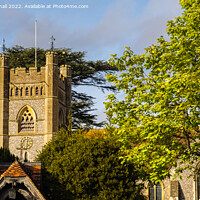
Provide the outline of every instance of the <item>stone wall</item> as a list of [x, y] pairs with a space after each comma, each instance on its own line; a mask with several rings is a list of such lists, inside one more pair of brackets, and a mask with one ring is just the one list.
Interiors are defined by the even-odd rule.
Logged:
[[18, 123], [17, 118], [18, 120], [18, 115], [20, 111], [23, 107], [27, 105], [31, 107], [34, 111], [36, 115], [36, 132], [39, 133], [44, 133], [44, 122], [45, 118], [44, 113], [45, 104], [45, 100], [41, 98], [41, 99], [32, 99], [23, 100], [25, 99], [17, 100], [11, 100], [9, 104], [9, 134], [18, 134]]
[[[41, 151], [44, 144], [44, 135], [16, 135], [18, 136], [11, 135], [13, 136], [9, 136], [9, 148], [11, 152], [12, 153], [16, 155], [17, 155], [20, 160], [24, 161], [25, 152], [27, 152], [28, 160], [32, 162], [36, 160], [35, 159], [39, 152]], [[32, 146], [30, 148], [26, 149], [22, 149], [21, 142], [23, 137], [29, 137], [32, 141]]]
[[[167, 178], [161, 182], [162, 188], [162, 200], [199, 200], [197, 197], [197, 192], [198, 194], [197, 187], [197, 183], [196, 176], [194, 173], [190, 178], [191, 172], [190, 170], [186, 170], [181, 174], [182, 178], [179, 178], [175, 176], [175, 168], [171, 169], [172, 175], [170, 178]], [[143, 193], [147, 198], [147, 200], [149, 200], [148, 194], [149, 196], [148, 186], [148, 182], [146, 182], [145, 185], [145, 190], [144, 188]]]
[[11, 82], [18, 84], [26, 83], [27, 84], [32, 83], [30, 84], [37, 83], [45, 81], [45, 67], [41, 67], [40, 71], [37, 71], [37, 68], [33, 67], [32, 67], [28, 69], [28, 72], [26, 68], [19, 68], [11, 69], [10, 72], [10, 78]]
[[[23, 99], [15, 100], [11, 100], [9, 104], [9, 114], [10, 118], [9, 123], [9, 148], [11, 152], [12, 153], [16, 155], [21, 159], [21, 157], [23, 161], [25, 152], [27, 152], [28, 160], [30, 161], [34, 161], [35, 157], [37, 156], [38, 152], [42, 150], [42, 146], [44, 145], [44, 130], [45, 126], [44, 123], [45, 119], [44, 114], [45, 103], [45, 99], [41, 98], [42, 99], [29, 99], [25, 100]], [[36, 117], [35, 130], [35, 132], [21, 132], [23, 133], [18, 132], [18, 115], [20, 114], [20, 110], [27, 105], [33, 109], [35, 113]], [[25, 137], [27, 137], [31, 138], [32, 142], [32, 146], [30, 148], [26, 149], [20, 150], [21, 146], [21, 139]]]

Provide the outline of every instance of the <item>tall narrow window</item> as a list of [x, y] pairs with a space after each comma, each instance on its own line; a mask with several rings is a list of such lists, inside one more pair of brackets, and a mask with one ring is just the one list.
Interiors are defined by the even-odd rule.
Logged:
[[200, 162], [199, 162], [196, 167], [197, 169], [197, 171], [195, 177], [195, 200], [200, 200]]
[[15, 96], [18, 96], [19, 94], [19, 89], [17, 87], [15, 90]]
[[24, 162], [28, 162], [28, 154], [29, 153], [25, 152], [24, 157]]
[[149, 200], [162, 200], [162, 188], [161, 183], [159, 183], [155, 185], [153, 183], [149, 183], [149, 185], [148, 190], [149, 190], [148, 192], [149, 196]]
[[30, 91], [30, 96], [34, 95], [33, 94], [33, 88], [31, 86]]
[[28, 96], [29, 94], [29, 90], [27, 86], [26, 88], [25, 95]]
[[195, 186], [195, 200], [200, 200], [200, 164], [199, 162], [197, 166], [198, 170], [198, 171], [196, 175]]
[[23, 94], [23, 88], [21, 88], [20, 91], [20, 96], [24, 95]]
[[156, 200], [162, 200], [162, 188], [160, 183], [159, 182], [156, 186]]
[[43, 90], [44, 90], [42, 86], [41, 89], [41, 91], [40, 92], [42, 96], [44, 94]]
[[153, 183], [150, 183], [149, 186], [149, 200], [155, 200], [154, 187]]
[[13, 96], [13, 88], [11, 88], [10, 92], [10, 96]]
[[39, 95], [39, 91], [38, 87], [36, 87], [35, 94], [37, 97]]

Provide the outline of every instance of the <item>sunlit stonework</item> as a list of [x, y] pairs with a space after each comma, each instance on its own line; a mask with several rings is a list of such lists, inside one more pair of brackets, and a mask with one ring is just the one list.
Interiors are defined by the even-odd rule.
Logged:
[[67, 117], [69, 114], [71, 107], [71, 67], [67, 65], [62, 66], [58, 66], [57, 54], [54, 52], [48, 52], [46, 55], [46, 66], [38, 68], [39, 67], [30, 67], [29, 69], [23, 68], [10, 68], [9, 63], [9, 57], [4, 54], [0, 56], [0, 114], [0, 146], [8, 147], [12, 153], [16, 155], [22, 160], [34, 161], [38, 153], [47, 142], [51, 140], [60, 127], [67, 123]]

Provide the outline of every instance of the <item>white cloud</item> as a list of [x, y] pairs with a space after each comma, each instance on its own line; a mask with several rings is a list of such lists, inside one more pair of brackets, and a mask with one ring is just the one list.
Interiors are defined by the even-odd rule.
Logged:
[[177, 16], [180, 15], [181, 11], [180, 7], [177, 2], [179, 1], [169, 0], [167, 1], [163, 0], [157, 1], [159, 0], [150, 0], [149, 3], [142, 14], [140, 19], [137, 24], [137, 29], [140, 30], [138, 36], [138, 38], [136, 44], [135, 44], [137, 49], [138, 48], [141, 52], [141, 48], [147, 47], [153, 43], [155, 43], [157, 38], [161, 35], [167, 36], [166, 35], [166, 29], [167, 21], [172, 19]]
[[[49, 41], [52, 34], [56, 39], [56, 47], [70, 47], [76, 50], [87, 51], [90, 56], [94, 56], [96, 58], [100, 58], [109, 57], [109, 53], [117, 53], [123, 50], [125, 45], [131, 46], [137, 52], [141, 52], [146, 47], [154, 43], [159, 36], [165, 34], [166, 22], [167, 20], [171, 19], [180, 14], [180, 6], [178, 6], [178, 0], [150, 0], [142, 10], [137, 14], [138, 0], [115, 0], [108, 8], [100, 21], [91, 28], [81, 26], [71, 29], [66, 24], [62, 24], [58, 19], [50, 17], [50, 13], [38, 18], [38, 45], [42, 48], [49, 48]], [[14, 10], [9, 10], [0, 14], [1, 18], [5, 19], [1, 23], [1, 30], [2, 34], [13, 37], [14, 43], [12, 43], [28, 47], [34, 46], [34, 22], [37, 15], [33, 13], [29, 14], [25, 12]], [[69, 23], [70, 19], [66, 17], [66, 22]]]
[[125, 45], [131, 46], [136, 52], [140, 52], [146, 47], [156, 42], [156, 38], [157, 38], [161, 35], [165, 35], [166, 23], [169, 20], [173, 19], [175, 16], [180, 15], [181, 10], [178, 4], [178, 0], [150, 0], [147, 5], [140, 14], [134, 15], [137, 8], [136, 1], [129, 0], [123, 1], [119, 0], [114, 2], [116, 4], [111, 5], [100, 22], [96, 26], [91, 29], [87, 30], [81, 30], [77, 29], [73, 34], [73, 36], [69, 43], [69, 44], [77, 49], [83, 50], [87, 50], [91, 55], [98, 57], [97, 55], [101, 56], [104, 54], [109, 53], [107, 54], [123, 51]]

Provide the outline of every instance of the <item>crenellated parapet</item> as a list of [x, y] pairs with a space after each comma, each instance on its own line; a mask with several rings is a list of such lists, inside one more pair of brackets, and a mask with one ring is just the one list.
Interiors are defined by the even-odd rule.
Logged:
[[51, 52], [47, 52], [46, 57], [46, 66], [38, 68], [34, 67], [27, 68], [23, 68], [19, 67], [10, 69], [9, 95], [10, 99], [17, 98], [17, 99], [26, 98], [26, 99], [31, 98], [38, 98], [46, 96], [44, 95], [51, 96], [58, 96], [62, 103], [65, 102], [66, 97], [65, 97], [67, 89], [68, 83], [68, 79], [71, 78], [71, 68], [69, 65], [65, 65], [58, 67], [57, 62], [57, 58], [56, 53]]
[[45, 67], [41, 67], [39, 71], [38, 68], [33, 67], [27, 68], [22, 68], [18, 67], [16, 68], [11, 68], [10, 71], [10, 78], [11, 82], [16, 83], [36, 83], [40, 82], [45, 81]]

